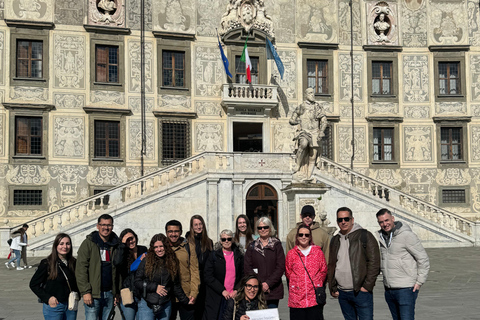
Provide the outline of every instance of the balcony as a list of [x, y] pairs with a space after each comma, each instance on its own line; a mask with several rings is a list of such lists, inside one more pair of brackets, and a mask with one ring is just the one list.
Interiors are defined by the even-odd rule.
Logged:
[[269, 85], [258, 85], [236, 84], [224, 84], [223, 87], [222, 104], [227, 110], [228, 115], [236, 114], [237, 115], [260, 115], [269, 116], [271, 109], [278, 106], [277, 91], [277, 86]]

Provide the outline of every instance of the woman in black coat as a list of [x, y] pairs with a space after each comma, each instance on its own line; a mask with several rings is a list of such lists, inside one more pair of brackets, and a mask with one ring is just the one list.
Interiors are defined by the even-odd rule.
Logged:
[[220, 235], [221, 244], [221, 248], [212, 252], [207, 260], [204, 271], [204, 278], [207, 290], [206, 294], [205, 311], [203, 317], [204, 320], [209, 320], [222, 319], [224, 310], [229, 299], [234, 299], [237, 293], [236, 288], [237, 288], [243, 276], [243, 268], [244, 264], [243, 255], [235, 243], [233, 243], [233, 232], [229, 230], [223, 230]]

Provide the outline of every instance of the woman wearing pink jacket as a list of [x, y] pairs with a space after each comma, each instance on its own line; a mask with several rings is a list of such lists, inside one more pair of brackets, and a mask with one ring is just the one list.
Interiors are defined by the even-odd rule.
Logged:
[[288, 305], [290, 309], [290, 319], [300, 319], [323, 320], [323, 305], [318, 305], [316, 299], [314, 287], [323, 287], [327, 273], [327, 266], [324, 255], [320, 247], [313, 244], [310, 227], [302, 223], [297, 230], [295, 247], [288, 252], [286, 259], [286, 275], [289, 281], [289, 292]]

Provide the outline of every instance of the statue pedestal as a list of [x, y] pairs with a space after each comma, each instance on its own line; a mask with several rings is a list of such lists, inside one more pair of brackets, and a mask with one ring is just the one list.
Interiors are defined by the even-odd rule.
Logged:
[[326, 219], [326, 214], [323, 202], [325, 199], [322, 200], [323, 195], [332, 188], [322, 183], [292, 183], [281, 190], [287, 197], [287, 203], [288, 231], [295, 227], [297, 222], [301, 220], [300, 215], [301, 209], [306, 205], [311, 205], [315, 208], [316, 214], [315, 221], [319, 222], [322, 227], [327, 233], [332, 234], [336, 229], [334, 226], [328, 227], [329, 222]]

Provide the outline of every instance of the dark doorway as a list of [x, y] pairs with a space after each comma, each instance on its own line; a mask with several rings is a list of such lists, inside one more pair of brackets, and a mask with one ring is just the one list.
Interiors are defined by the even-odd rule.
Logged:
[[233, 122], [233, 152], [263, 152], [263, 144], [262, 123], [235, 122]]
[[[255, 224], [259, 217], [265, 216], [269, 218], [272, 222], [278, 234], [278, 198], [276, 190], [272, 186], [265, 184], [260, 183], [255, 185], [251, 187], [247, 194], [246, 199], [246, 213], [248, 218], [249, 218], [253, 228], [255, 229]], [[256, 228], [253, 233], [257, 234]]]

